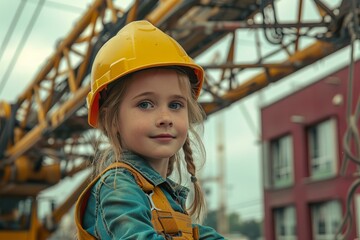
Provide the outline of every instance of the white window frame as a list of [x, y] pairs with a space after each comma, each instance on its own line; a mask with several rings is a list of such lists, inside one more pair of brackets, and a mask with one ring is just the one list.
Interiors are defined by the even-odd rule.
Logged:
[[[333, 240], [342, 220], [342, 210], [340, 202], [336, 200], [332, 200], [330, 201], [314, 204], [311, 206], [311, 210], [312, 226], [313, 231], [312, 235], [314, 240]], [[324, 227], [323, 231], [325, 232], [320, 233], [319, 224], [320, 221], [323, 221]]]
[[272, 175], [272, 180], [274, 187], [284, 187], [293, 184], [294, 173], [293, 168], [293, 143], [292, 136], [288, 134], [279, 138], [272, 140], [270, 144], [271, 151], [272, 172], [271, 177]]
[[278, 240], [297, 240], [296, 231], [296, 214], [295, 207], [293, 206], [285, 206], [287, 207], [279, 208], [275, 209], [274, 214], [275, 226], [275, 239]]
[[263, 141], [262, 146], [261, 144], [262, 160], [262, 178], [263, 185], [265, 189], [269, 189], [272, 187], [271, 184], [271, 169], [270, 165], [271, 165], [270, 161], [269, 152], [270, 148], [269, 147], [269, 141]]
[[310, 176], [315, 179], [319, 178], [323, 178], [330, 177], [336, 175], [337, 169], [337, 149], [338, 147], [337, 142], [336, 119], [332, 118], [310, 127], [307, 132], [308, 139], [309, 159]]
[[355, 194], [354, 200], [355, 206], [356, 225], [357, 238], [359, 239], [360, 237], [360, 194]]

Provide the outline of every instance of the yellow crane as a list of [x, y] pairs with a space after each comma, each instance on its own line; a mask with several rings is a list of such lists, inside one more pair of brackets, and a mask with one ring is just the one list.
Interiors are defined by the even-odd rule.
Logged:
[[[93, 154], [91, 139], [96, 130], [91, 129], [87, 123], [87, 110], [85, 106], [85, 97], [90, 88], [89, 73], [94, 56], [103, 44], [128, 22], [139, 19], [147, 19], [175, 38], [193, 58], [196, 58], [227, 36], [231, 38], [225, 61], [203, 66], [206, 71], [220, 70], [220, 78], [214, 78], [211, 74], [207, 74], [200, 101], [206, 113], [211, 114], [226, 107], [256, 91], [297, 71], [333, 53], [349, 44], [351, 31], [347, 19], [352, 10], [350, 1], [343, 0], [334, 10], [321, 0], [310, 0], [317, 7], [318, 21], [303, 21], [302, 16], [304, 7], [303, 0], [292, 1], [297, 7], [297, 15], [294, 21], [280, 21], [275, 6], [278, 1], [270, 0], [215, 1], [209, 0], [136, 0], [128, 10], [124, 11], [110, 0], [95, 0], [76, 24], [69, 34], [58, 45], [56, 50], [30, 84], [13, 103], [0, 101], [0, 239], [45, 239], [55, 230], [63, 215], [71, 208], [79, 194], [86, 184], [86, 180], [76, 188], [68, 199], [58, 206], [54, 206], [50, 215], [51, 224], [41, 221], [37, 215], [37, 197], [41, 191], [57, 184], [64, 179], [88, 168]], [[237, 38], [236, 31], [246, 29], [262, 34], [268, 43], [274, 46], [274, 50], [265, 54], [261, 52], [263, 42], [255, 38], [253, 47], [256, 53], [256, 61], [242, 63], [236, 62], [235, 53], [237, 45], [242, 43]], [[239, 77], [248, 69], [258, 69], [258, 74], [239, 81]], [[304, 38], [312, 38], [312, 43], [303, 48], [299, 42]], [[287, 56], [280, 61], [273, 58], [278, 53]]]

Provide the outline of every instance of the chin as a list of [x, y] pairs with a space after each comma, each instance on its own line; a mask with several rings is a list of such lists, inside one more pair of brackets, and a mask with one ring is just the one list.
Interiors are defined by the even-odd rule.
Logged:
[[152, 154], [150, 157], [154, 159], [168, 159], [176, 154], [177, 153], [160, 153], [158, 154]]
[[155, 155], [151, 157], [154, 159], [168, 159], [174, 155], [175, 154], [170, 155], [166, 154], [162, 155]]
[[152, 152], [151, 154], [141, 153], [137, 152], [137, 154], [141, 156], [145, 159], [168, 159], [176, 154], [177, 153], [160, 153]]

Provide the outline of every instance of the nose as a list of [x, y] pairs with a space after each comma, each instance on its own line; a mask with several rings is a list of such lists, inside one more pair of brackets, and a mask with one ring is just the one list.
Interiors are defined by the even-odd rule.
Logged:
[[160, 113], [158, 118], [156, 122], [156, 126], [159, 127], [171, 127], [173, 126], [173, 122], [171, 117], [169, 113], [166, 111], [161, 111], [161, 113]]

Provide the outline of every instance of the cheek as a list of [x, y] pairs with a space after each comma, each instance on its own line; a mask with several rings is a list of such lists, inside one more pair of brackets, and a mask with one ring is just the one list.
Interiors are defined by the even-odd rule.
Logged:
[[147, 125], [141, 122], [136, 123], [138, 124], [132, 124], [131, 126], [131, 131], [129, 127], [128, 133], [129, 131], [129, 134], [134, 134], [136, 136], [142, 135], [146, 135], [147, 134], [149, 130], [147, 129]]
[[185, 114], [178, 119], [178, 121], [179, 131], [180, 131], [187, 134], [188, 128], [189, 130], [189, 124], [188, 115], [187, 113]]
[[133, 141], [131, 140], [136, 139], [137, 136], [141, 136], [148, 133], [148, 122], [146, 125], [146, 121], [142, 120], [144, 119], [142, 116], [141, 121], [138, 117], [138, 119], [134, 118], [127, 118], [126, 121], [121, 121], [119, 127], [120, 134], [122, 137], [122, 138], [127, 140], [128, 141]]
[[186, 122], [184, 122], [178, 131], [179, 136], [182, 140], [182, 144], [183, 146], [188, 136], [189, 126], [189, 124], [187, 120]]

